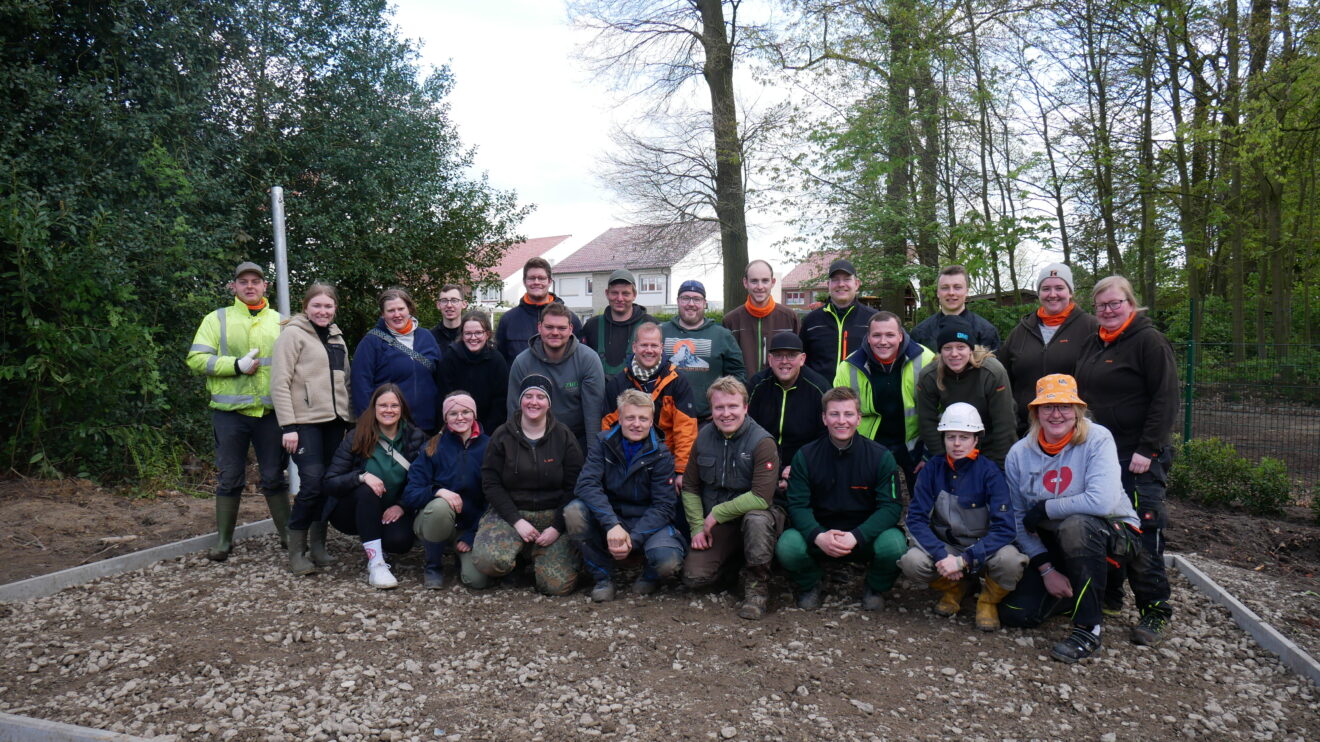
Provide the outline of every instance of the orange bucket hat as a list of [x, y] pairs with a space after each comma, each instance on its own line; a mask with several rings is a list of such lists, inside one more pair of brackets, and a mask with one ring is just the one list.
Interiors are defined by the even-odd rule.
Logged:
[[1077, 393], [1077, 385], [1075, 380], [1072, 376], [1065, 374], [1051, 374], [1039, 379], [1036, 385], [1036, 397], [1027, 406], [1032, 407], [1048, 404], [1073, 404], [1087, 406]]

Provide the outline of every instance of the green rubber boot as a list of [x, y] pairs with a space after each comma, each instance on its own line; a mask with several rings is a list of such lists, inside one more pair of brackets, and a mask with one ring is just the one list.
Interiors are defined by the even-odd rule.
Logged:
[[288, 546], [287, 523], [290, 516], [291, 508], [288, 495], [285, 493], [274, 495], [266, 495], [266, 500], [270, 514], [279, 535], [281, 547], [287, 550]]
[[215, 500], [217, 535], [217, 540], [214, 546], [208, 551], [207, 556], [212, 561], [223, 562], [229, 557], [232, 546], [232, 537], [238, 515], [240, 503], [240, 497], [236, 496], [229, 497], [216, 496]]
[[289, 548], [288, 555], [290, 572], [295, 575], [310, 575], [316, 571], [316, 566], [307, 556], [306, 551], [308, 540], [308, 530], [289, 530]]
[[313, 522], [308, 529], [308, 556], [317, 567], [327, 567], [335, 563], [335, 559], [327, 550], [327, 520]]

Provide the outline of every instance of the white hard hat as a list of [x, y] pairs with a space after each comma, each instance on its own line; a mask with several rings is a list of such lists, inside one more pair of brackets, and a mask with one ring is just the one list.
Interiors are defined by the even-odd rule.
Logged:
[[969, 403], [958, 402], [948, 406], [942, 415], [937, 428], [938, 432], [954, 431], [979, 433], [985, 430], [979, 414], [975, 407]]

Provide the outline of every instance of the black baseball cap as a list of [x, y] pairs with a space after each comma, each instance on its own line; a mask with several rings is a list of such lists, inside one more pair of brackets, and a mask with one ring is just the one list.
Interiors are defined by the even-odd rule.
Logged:
[[796, 333], [789, 331], [782, 331], [772, 336], [767, 350], [770, 354], [779, 351], [788, 351], [805, 352], [801, 339]]
[[836, 273], [842, 271], [847, 273], [851, 276], [856, 276], [856, 272], [854, 266], [849, 260], [843, 259], [838, 259], [831, 263], [829, 270], [828, 276], [832, 276]]

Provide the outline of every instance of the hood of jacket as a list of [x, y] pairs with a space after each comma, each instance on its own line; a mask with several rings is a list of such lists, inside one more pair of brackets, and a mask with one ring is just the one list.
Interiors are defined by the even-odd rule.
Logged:
[[641, 322], [647, 314], [647, 308], [642, 305], [634, 303], [631, 308], [632, 311], [628, 317], [621, 321], [614, 319], [612, 310], [607, 307], [605, 311], [601, 314], [602, 319], [612, 325], [623, 327], [627, 327]]
[[[903, 345], [897, 355], [900, 367], [913, 360], [921, 357], [924, 347], [914, 341], [909, 333], [904, 329]], [[864, 372], [867, 370], [867, 361], [873, 357], [868, 338], [854, 351], [847, 356], [846, 362], [855, 366]]]
[[579, 346], [579, 341], [575, 335], [570, 334], [562, 358], [557, 361], [550, 360], [546, 355], [542, 339], [538, 335], [532, 337], [529, 341], [529, 347], [534, 357], [543, 362], [548, 364], [555, 365], [567, 362], [572, 359]]

